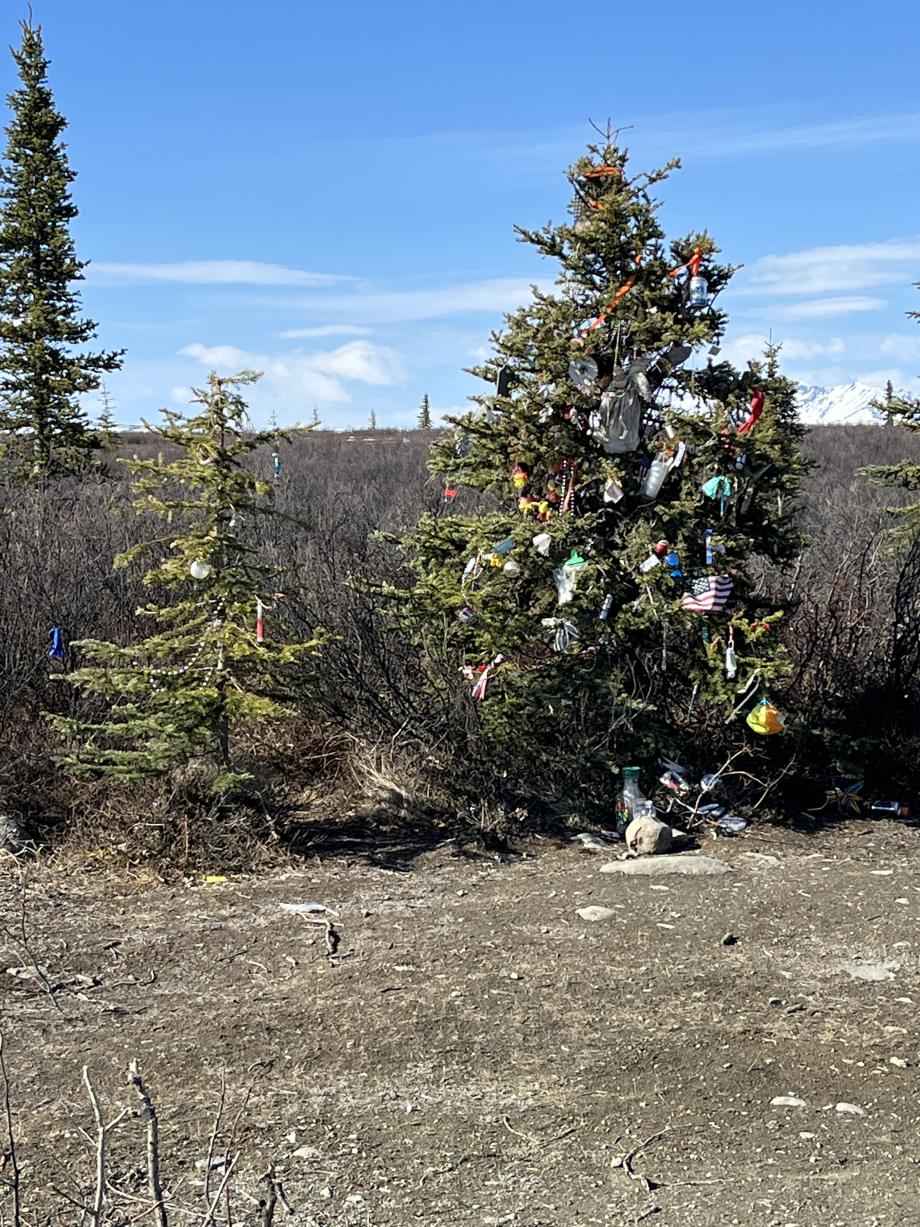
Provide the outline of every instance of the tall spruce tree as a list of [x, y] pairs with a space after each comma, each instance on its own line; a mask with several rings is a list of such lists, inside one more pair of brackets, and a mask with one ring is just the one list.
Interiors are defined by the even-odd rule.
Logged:
[[[477, 722], [481, 762], [505, 802], [555, 807], [577, 805], [609, 816], [618, 767], [634, 761], [650, 766], [661, 753], [696, 759], [702, 730], [732, 721], [739, 741], [747, 715], [773, 715], [766, 701], [785, 664], [777, 627], [784, 610], [762, 594], [756, 558], [786, 564], [800, 546], [791, 507], [804, 470], [792, 383], [780, 374], [775, 346], [741, 372], [716, 356], [727, 318], [715, 303], [732, 274], [705, 230], [666, 242], [652, 192], [678, 163], [649, 174], [630, 174], [627, 154], [610, 140], [590, 148], [568, 173], [574, 195], [571, 218], [518, 236], [560, 267], [555, 292], [537, 290], [493, 337], [494, 355], [471, 372], [493, 386], [432, 450], [431, 468], [445, 479], [445, 513], [426, 515], [401, 544], [415, 582], [389, 595], [393, 612], [416, 638], [431, 687], [450, 700], [450, 665], [469, 678], [456, 727]], [[468, 503], [462, 487], [478, 492]]]
[[0, 178], [0, 423], [10, 448], [38, 476], [85, 465], [98, 443], [79, 404], [79, 396], [99, 388], [102, 374], [118, 369], [123, 351], [89, 352], [81, 348], [94, 339], [98, 325], [81, 315], [81, 302], [73, 283], [82, 280], [86, 263], [77, 259], [69, 225], [78, 214], [69, 189], [74, 177], [61, 136], [67, 123], [56, 107], [48, 81], [41, 27], [23, 21], [21, 47], [11, 50], [22, 85], [7, 98], [12, 112]]
[[209, 756], [219, 768], [214, 788], [223, 794], [246, 776], [235, 764], [232, 738], [238, 725], [286, 713], [291, 695], [285, 667], [319, 649], [320, 639], [292, 643], [266, 622], [279, 582], [278, 570], [261, 563], [251, 520], [258, 515], [272, 514], [271, 484], [250, 471], [242, 461], [256, 449], [277, 439], [275, 431], [250, 431], [241, 389], [259, 377], [251, 371], [228, 378], [210, 375], [209, 388], [195, 391], [196, 415], [165, 411], [165, 424], [154, 432], [181, 456], [124, 460], [131, 472], [138, 510], [153, 512], [165, 521], [165, 535], [132, 547], [115, 561], [119, 568], [152, 551], [156, 557], [143, 579], [156, 598], [138, 612], [152, 627], [143, 641], [123, 646], [91, 639], [71, 644], [85, 663], [63, 679], [84, 696], [103, 699], [107, 710], [97, 718], [53, 717], [53, 725], [68, 738], [71, 747], [61, 758], [75, 773], [104, 774], [133, 779], [157, 775], [200, 755]]
[[418, 429], [423, 430], [431, 430], [432, 424], [429, 395], [425, 393], [422, 400], [418, 416]]

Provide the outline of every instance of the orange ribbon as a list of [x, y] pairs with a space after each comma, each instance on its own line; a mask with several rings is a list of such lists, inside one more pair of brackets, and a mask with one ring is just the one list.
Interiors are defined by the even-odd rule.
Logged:
[[[638, 277], [634, 275], [620, 287], [595, 321], [582, 330], [583, 334], [592, 331], [601, 325], [616, 308], [635, 285]], [[641, 265], [642, 258], [641, 254], [636, 256], [635, 261], [637, 267]]]
[[703, 257], [701, 249], [698, 246], [688, 262], [680, 265], [669, 271], [668, 276], [673, 278], [677, 276], [686, 269], [690, 270], [691, 276], [699, 276]]

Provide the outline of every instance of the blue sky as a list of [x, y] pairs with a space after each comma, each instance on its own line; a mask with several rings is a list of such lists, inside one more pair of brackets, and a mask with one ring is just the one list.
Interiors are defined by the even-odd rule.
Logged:
[[[109, 380], [120, 422], [133, 423], [183, 399], [208, 370], [254, 366], [267, 372], [253, 397], [256, 420], [309, 418], [315, 403], [327, 426], [362, 425], [373, 408], [381, 424], [410, 425], [426, 390], [437, 410], [457, 409], [477, 383], [461, 371], [481, 353], [491, 330], [552, 269], [514, 239], [512, 226], [562, 217], [569, 195], [563, 171], [591, 137], [588, 118], [633, 126], [627, 137], [637, 164], [681, 156], [685, 167], [664, 189], [664, 223], [671, 232], [707, 227], [732, 262], [746, 265], [722, 301], [733, 317], [727, 352], [743, 361], [769, 332], [784, 340], [787, 371], [806, 382], [885, 381], [918, 389], [920, 328], [903, 313], [920, 305], [920, 213], [920, 105], [915, 86], [920, 9], [915, 0], [877, 0], [871, 11], [851, 0], [828, 6], [781, 0], [762, 7], [725, 0], [564, 6], [537, 1], [325, 5], [279, 0], [265, 7], [248, 0], [155, 0], [32, 0], [44, 28], [53, 88], [70, 125], [79, 255], [93, 260], [83, 297], [106, 345], [128, 348], [124, 370]], [[17, 41], [17, 6], [2, 7], [5, 40]], [[14, 86], [12, 63], [2, 63], [4, 93]]]

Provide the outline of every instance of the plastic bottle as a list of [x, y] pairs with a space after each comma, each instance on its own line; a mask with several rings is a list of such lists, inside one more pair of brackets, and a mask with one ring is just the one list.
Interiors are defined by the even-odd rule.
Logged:
[[647, 802], [639, 786], [640, 768], [631, 766], [622, 768], [623, 784], [618, 797], [616, 807], [616, 828], [622, 835], [641, 805]]
[[652, 461], [646, 478], [641, 490], [643, 497], [656, 498], [670, 470], [670, 461], [666, 453], [662, 452]]

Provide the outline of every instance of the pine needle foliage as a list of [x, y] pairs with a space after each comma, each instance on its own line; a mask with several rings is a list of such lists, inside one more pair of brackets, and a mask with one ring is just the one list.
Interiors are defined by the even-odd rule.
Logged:
[[423, 430], [430, 430], [432, 427], [432, 420], [431, 416], [429, 395], [425, 393], [422, 400], [418, 416], [418, 429]]
[[78, 470], [92, 460], [99, 443], [79, 405], [79, 397], [98, 388], [103, 374], [119, 369], [123, 351], [87, 351], [83, 348], [96, 337], [97, 323], [81, 316], [80, 297], [73, 284], [82, 280], [86, 262], [78, 260], [69, 226], [78, 213], [69, 188], [75, 177], [61, 137], [67, 122], [56, 107], [50, 87], [41, 27], [23, 21], [21, 46], [12, 53], [22, 85], [7, 98], [12, 112], [0, 178], [0, 425], [14, 462], [13, 472], [38, 480], [56, 472]]
[[[450, 671], [463, 670], [469, 679], [456, 709], [458, 728], [477, 716], [482, 758], [506, 803], [610, 812], [617, 771], [625, 761], [652, 765], [661, 753], [691, 755], [702, 725], [731, 720], [741, 741], [745, 715], [787, 668], [777, 629], [785, 609], [762, 595], [763, 560], [782, 565], [795, 558], [800, 546], [792, 505], [804, 471], [792, 382], [781, 376], [775, 347], [742, 371], [717, 357], [727, 318], [716, 303], [732, 274], [706, 230], [667, 240], [653, 193], [678, 163], [647, 174], [630, 174], [627, 153], [610, 140], [591, 147], [568, 173], [574, 196], [570, 219], [517, 234], [559, 268], [554, 291], [537, 289], [493, 337], [493, 355], [471, 372], [492, 386], [431, 450], [431, 469], [445, 480], [445, 508], [425, 516], [401, 544], [413, 583], [386, 593], [392, 614], [415, 639], [431, 686], [447, 701]], [[702, 615], [685, 605], [695, 583], [730, 583], [725, 607]], [[646, 485], [657, 460], [669, 467], [657, 494]], [[623, 440], [624, 421], [631, 414], [636, 436]]]
[[210, 376], [208, 387], [193, 393], [199, 412], [188, 415], [168, 410], [156, 434], [180, 456], [124, 460], [130, 470], [136, 509], [164, 520], [165, 533], [131, 547], [115, 561], [120, 568], [154, 555], [142, 580], [154, 599], [137, 612], [153, 629], [144, 640], [124, 647], [90, 638], [71, 645], [84, 663], [63, 679], [82, 696], [104, 700], [109, 711], [99, 719], [53, 717], [53, 723], [72, 746], [61, 758], [74, 773], [108, 775], [130, 780], [159, 775], [194, 758], [207, 757], [217, 765], [215, 790], [223, 795], [249, 777], [234, 764], [233, 735], [238, 726], [289, 713], [292, 696], [286, 676], [287, 667], [320, 650], [321, 633], [308, 642], [286, 642], [271, 631], [257, 642], [257, 612], [260, 601], [267, 612], [282, 599], [280, 571], [261, 562], [251, 529], [253, 517], [273, 514], [272, 484], [250, 470], [243, 461], [263, 445], [274, 443], [276, 432], [247, 430], [247, 408], [241, 390], [260, 376], [246, 370], [232, 377]]
[[[889, 508], [889, 512], [895, 520], [890, 533], [890, 543], [892, 551], [899, 554], [907, 551], [920, 537], [920, 500], [903, 506]], [[861, 472], [877, 485], [896, 487], [908, 491], [920, 491], [920, 464], [908, 458], [894, 465], [868, 467]], [[914, 432], [920, 431], [920, 399], [896, 395], [889, 380], [884, 401], [878, 403], [874, 406], [885, 413], [887, 424], [903, 426]], [[907, 312], [909, 318], [920, 322], [920, 311]], [[920, 283], [915, 283], [916, 288], [920, 289]]]

